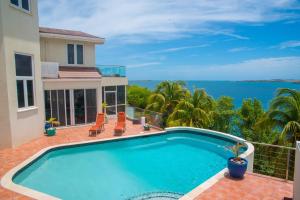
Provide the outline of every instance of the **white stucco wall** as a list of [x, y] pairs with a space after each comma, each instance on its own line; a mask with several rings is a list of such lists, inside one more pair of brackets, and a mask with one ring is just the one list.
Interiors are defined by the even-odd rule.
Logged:
[[[78, 41], [73, 41], [61, 39], [45, 38], [41, 38], [40, 40], [41, 52], [41, 61], [44, 62], [55, 62], [59, 63], [60, 66], [68, 66], [67, 59], [67, 45], [68, 43], [77, 44], [83, 44], [84, 46], [84, 63], [81, 65], [77, 65], [78, 66], [95, 67], [95, 44], [93, 43]], [[77, 64], [72, 64], [72, 66], [77, 66], [75, 65]]]
[[[1, 95], [1, 99], [0, 130], [4, 132], [4, 136], [0, 141], [0, 148], [7, 147], [14, 147], [19, 145], [39, 136], [43, 133], [44, 110], [42, 94], [42, 88], [40, 60], [40, 49], [39, 40], [38, 21], [37, 0], [31, 0], [31, 13], [26, 13], [17, 8], [13, 7], [8, 0], [0, 1], [1, 40], [2, 41], [0, 57], [4, 57], [1, 60], [1, 81], [3, 80]], [[17, 52], [32, 55], [33, 63], [35, 94], [35, 108], [31, 110], [21, 111], [18, 109], [16, 85], [16, 80], [15, 61], [14, 54]], [[11, 138], [11, 144], [8, 144], [9, 140], [9, 135]]]
[[102, 77], [102, 86], [108, 86], [123, 85], [128, 85], [128, 78], [126, 77]]
[[3, 148], [10, 147], [11, 145], [10, 123], [9, 116], [10, 116], [9, 112], [8, 103], [7, 79], [6, 74], [6, 64], [4, 60], [5, 59], [4, 48], [4, 41], [2, 26], [2, 22], [3, 16], [2, 18], [3, 13], [1, 10], [3, 2], [0, 2], [0, 89], [1, 93], [0, 98], [0, 149]]

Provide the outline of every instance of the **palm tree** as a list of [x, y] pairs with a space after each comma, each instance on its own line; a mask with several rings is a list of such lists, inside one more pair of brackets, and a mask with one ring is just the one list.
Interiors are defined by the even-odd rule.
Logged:
[[282, 130], [279, 138], [281, 142], [290, 142], [293, 144], [300, 139], [300, 92], [292, 89], [282, 88], [283, 89], [278, 89], [277, 94], [275, 98], [271, 103], [269, 114], [270, 118], [276, 122], [276, 128]]
[[159, 84], [158, 85], [154, 93], [149, 97], [148, 102], [146, 109], [151, 110], [162, 113], [163, 114], [162, 119], [163, 117], [163, 124], [165, 127], [168, 116], [173, 112], [173, 111], [175, 107], [179, 102], [180, 100], [189, 96], [190, 96], [190, 94], [188, 90], [184, 87], [184, 82], [180, 81], [164, 81]]
[[166, 113], [172, 112], [172, 111], [181, 99], [184, 98], [189, 95], [189, 94], [188, 90], [184, 87], [184, 83], [180, 81], [173, 81], [175, 82], [169, 81], [164, 81], [159, 84], [158, 85], [156, 89], [152, 95], [150, 95], [148, 102], [147, 109], [163, 113], [168, 112]]
[[214, 105], [214, 101], [212, 97], [207, 95], [207, 93], [203, 90], [196, 89], [194, 93], [191, 97], [180, 100], [180, 101], [175, 108], [171, 115], [169, 116], [168, 121], [168, 125], [171, 126], [190, 126], [194, 127], [207, 128], [211, 125], [212, 121], [211, 116], [212, 118], [212, 112]]

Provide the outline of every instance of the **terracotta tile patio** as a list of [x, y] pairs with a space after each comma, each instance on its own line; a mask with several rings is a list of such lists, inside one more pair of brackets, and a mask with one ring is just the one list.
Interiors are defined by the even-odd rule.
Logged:
[[[221, 180], [200, 195], [196, 200], [208, 199], [212, 200], [241, 199], [245, 199], [250, 200], [254, 199], [261, 200], [275, 199], [281, 200], [285, 197], [292, 197], [292, 183], [269, 177], [252, 174], [247, 174], [245, 179], [239, 181], [226, 178], [221, 179]], [[89, 126], [73, 127], [58, 130], [56, 136], [48, 137], [41, 134], [41, 137], [30, 142], [22, 145], [14, 149], [6, 149], [0, 150], [0, 177], [2, 177], [6, 172], [42, 149], [46, 147], [59, 144], [83, 141], [100, 139], [102, 138], [123, 137], [121, 136], [114, 136], [113, 129], [115, 121], [110, 119], [110, 123], [105, 125], [105, 131], [95, 137], [89, 137], [88, 132]], [[0, 200], [14, 200], [29, 199], [31, 198], [9, 191], [0, 186]], [[139, 125], [133, 125], [128, 120], [127, 125], [127, 129], [123, 136], [139, 134], [143, 128]], [[154, 132], [158, 130], [153, 129], [149, 132]]]
[[292, 198], [293, 186], [292, 182], [267, 176], [251, 173], [247, 173], [244, 178], [245, 179], [239, 180], [235, 180], [228, 177], [225, 177], [219, 181], [207, 190], [197, 197], [197, 200], [210, 200], [214, 199], [219, 200], [237, 200], [241, 199], [246, 200], [288, 200]]

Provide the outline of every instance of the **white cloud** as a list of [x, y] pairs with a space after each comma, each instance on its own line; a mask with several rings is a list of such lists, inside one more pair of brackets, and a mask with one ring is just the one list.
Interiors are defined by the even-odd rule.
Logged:
[[128, 63], [127, 68], [137, 68], [144, 67], [153, 66], [161, 64], [160, 62], [149, 62], [145, 63], [133, 64], [129, 64]]
[[[164, 79], [172, 79], [201, 80], [256, 80], [279, 79], [299, 79], [300, 75], [300, 56], [293, 56], [289, 57], [280, 57], [262, 58], [246, 60], [238, 63], [219, 65], [204, 66], [198, 65], [185, 65], [173, 66], [170, 68], [151, 68], [152, 75], [155, 79], [155, 77], [161, 78], [160, 74], [165, 74]], [[151, 77], [142, 77], [147, 79], [151, 79]], [[157, 74], [157, 76], [153, 75], [153, 74]]]
[[281, 49], [292, 48], [296, 47], [300, 47], [300, 41], [293, 40], [291, 41], [282, 42], [280, 45], [277, 46]]
[[200, 45], [186, 46], [178, 47], [170, 48], [158, 50], [148, 52], [150, 53], [148, 54], [155, 54], [166, 53], [180, 51], [188, 49], [199, 48], [201, 48], [209, 46], [208, 44], [204, 44]]
[[238, 39], [249, 39], [245, 36], [240, 35], [231, 30], [224, 30], [216, 25], [220, 22], [231, 23], [262, 23], [286, 19], [292, 20], [298, 17], [292, 12], [287, 12], [298, 5], [297, 0], [254, 0], [250, 1], [232, 0], [218, 0], [214, 1], [208, 0], [163, 0], [93, 0], [85, 1], [83, 4], [81, 0], [59, 0], [55, 1], [43, 0], [39, 0], [39, 6], [40, 24], [44, 26], [73, 29], [85, 31], [102, 37], [120, 39], [125, 42], [141, 43], [146, 41], [150, 42], [154, 40], [167, 40], [179, 38], [188, 37], [192, 34], [213, 34], [224, 35]]
[[250, 51], [254, 49], [255, 48], [245, 47], [236, 47], [238, 48], [234, 48], [227, 50], [230, 52], [234, 53], [235, 52]]

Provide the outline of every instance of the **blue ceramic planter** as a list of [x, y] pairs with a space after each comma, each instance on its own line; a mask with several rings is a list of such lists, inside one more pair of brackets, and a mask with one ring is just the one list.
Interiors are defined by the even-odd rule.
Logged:
[[232, 161], [230, 160], [234, 158], [235, 157], [230, 157], [228, 160], [227, 166], [229, 171], [230, 176], [234, 178], [243, 178], [244, 175], [247, 169], [248, 161], [246, 159], [242, 158], [241, 159], [246, 162], [242, 163], [244, 164], [240, 164]]

